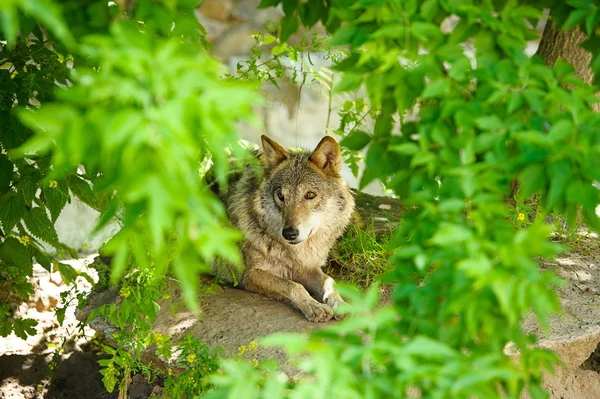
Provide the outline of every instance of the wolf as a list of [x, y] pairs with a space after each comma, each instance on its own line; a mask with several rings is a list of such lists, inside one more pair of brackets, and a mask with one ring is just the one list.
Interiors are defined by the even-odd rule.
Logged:
[[333, 245], [346, 229], [351, 219], [355, 203], [348, 186], [339, 173], [342, 163], [340, 149], [333, 137], [325, 136], [313, 151], [301, 150], [287, 150], [267, 136], [261, 135], [262, 152], [258, 151], [258, 167], [247, 166], [230, 181], [228, 191], [219, 193], [226, 206], [228, 216], [234, 226], [243, 232], [245, 237], [241, 245], [244, 267], [239, 273], [221, 262], [216, 267], [217, 277], [228, 282], [236, 281], [243, 289], [278, 299], [288, 300], [305, 315], [308, 320], [315, 322], [327, 322], [333, 318], [340, 319], [345, 316], [339, 307], [345, 302], [335, 289], [335, 281], [322, 271]]

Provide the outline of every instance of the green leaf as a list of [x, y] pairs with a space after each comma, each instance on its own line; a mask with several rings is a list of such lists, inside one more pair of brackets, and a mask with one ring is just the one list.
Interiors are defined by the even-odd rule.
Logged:
[[184, 256], [179, 256], [173, 268], [173, 273], [180, 283], [183, 295], [184, 301], [190, 310], [197, 315], [200, 313], [200, 308], [196, 299], [198, 290], [198, 277], [196, 265], [198, 265], [197, 258], [194, 263], [186, 262]]
[[[392, 39], [405, 37], [406, 30], [406, 26], [402, 24], [388, 24], [376, 30], [371, 36], [371, 38], [392, 38]], [[350, 43], [352, 39], [350, 35], [348, 43]], [[351, 34], [354, 35], [354, 29]], [[344, 44], [343, 42], [338, 44]]]
[[458, 81], [464, 81], [467, 77], [467, 72], [470, 70], [471, 66], [470, 60], [466, 57], [462, 57], [452, 63], [450, 70], [448, 74], [449, 77]]
[[13, 180], [14, 176], [14, 165], [5, 154], [0, 154], [0, 193], [4, 192], [8, 190], [10, 186], [10, 184]]
[[299, 0], [283, 0], [282, 5], [283, 10], [286, 15], [289, 15], [294, 13], [298, 7], [298, 4]]
[[303, 25], [309, 28], [313, 27], [320, 19], [325, 19], [327, 15], [324, 8], [323, 3], [319, 2], [316, 5], [310, 2], [301, 5], [300, 14]]
[[568, 203], [580, 205], [585, 209], [589, 209], [594, 210], [599, 203], [598, 196], [600, 192], [597, 188], [593, 186], [591, 182], [578, 179], [574, 179], [569, 184], [567, 188], [566, 197]]
[[66, 182], [61, 180], [61, 181], [56, 182], [56, 186], [48, 186], [42, 188], [43, 198], [45, 203], [47, 207], [50, 212], [52, 218], [52, 222], [55, 222], [66, 205], [69, 202], [70, 198], [68, 194], [68, 187]]
[[413, 168], [417, 166], [426, 165], [432, 164], [432, 163], [436, 161], [436, 154], [432, 152], [426, 151], [422, 151], [417, 153], [416, 154], [411, 160], [410, 165]]
[[522, 131], [513, 133], [513, 136], [517, 138], [521, 142], [525, 143], [529, 143], [537, 145], [543, 148], [552, 148], [552, 142], [548, 135], [536, 130], [529, 130], [527, 131]]
[[474, 277], [481, 276], [485, 276], [489, 274], [492, 269], [492, 265], [488, 258], [483, 255], [475, 259], [464, 259], [457, 263], [456, 267], [461, 270], [465, 271], [469, 275]]
[[402, 351], [404, 353], [421, 357], [426, 359], [449, 360], [458, 357], [458, 352], [449, 346], [439, 341], [423, 336], [417, 336], [406, 344]]
[[546, 182], [545, 165], [539, 164], [533, 164], [525, 168], [519, 175], [519, 181], [520, 187], [524, 196], [527, 197], [537, 192], [541, 189], [546, 186]]
[[373, 142], [369, 147], [366, 158], [366, 168], [361, 177], [359, 184], [359, 189], [363, 189], [365, 187], [374, 180], [378, 178], [378, 170], [374, 167], [387, 155], [385, 154], [386, 150], [385, 145], [379, 142]]
[[340, 142], [340, 145], [349, 149], [353, 151], [358, 151], [362, 149], [371, 141], [371, 137], [365, 132], [360, 130], [354, 130]]
[[439, 26], [429, 22], [413, 22], [411, 25], [411, 32], [417, 39], [425, 41], [430, 41], [439, 37], [442, 35]]
[[31, 168], [22, 173], [19, 179], [17, 186], [18, 189], [23, 195], [26, 205], [31, 206], [38, 188], [38, 183], [41, 178], [35, 169]]
[[65, 263], [59, 262], [58, 263], [58, 270], [61, 276], [65, 282], [69, 285], [76, 280], [76, 279], [80, 274], [79, 272], [70, 265]]
[[281, 0], [261, 0], [257, 8], [265, 8], [274, 7], [281, 3]]
[[425, 0], [421, 5], [421, 15], [427, 20], [432, 20], [438, 11], [438, 0]]
[[585, 23], [586, 33], [588, 37], [591, 36], [593, 31], [596, 24], [597, 17], [598, 13], [598, 9], [595, 9], [587, 15]]
[[548, 135], [548, 136], [552, 142], [558, 142], [570, 136], [573, 131], [574, 125], [570, 120], [562, 119], [557, 122], [553, 126]]
[[455, 224], [449, 224], [447, 223], [442, 225], [430, 240], [431, 243], [442, 247], [449, 246], [453, 246], [469, 240], [473, 234], [471, 230], [463, 226]]
[[14, 48], [16, 41], [19, 29], [18, 18], [18, 14], [16, 9], [13, 5], [9, 3], [5, 8], [0, 9], [0, 28], [6, 39], [9, 48]]
[[349, 24], [336, 30], [328, 43], [332, 46], [336, 46], [350, 44], [357, 30], [356, 26]]
[[578, 24], [583, 21], [588, 14], [589, 14], [589, 10], [583, 9], [579, 9], [571, 12], [569, 16], [561, 28], [564, 31], [569, 30], [573, 28]]
[[574, 73], [575, 71], [573, 66], [568, 62], [564, 60], [560, 59], [558, 60], [557, 60], [554, 66], [556, 73], [559, 77], [564, 76], [566, 76]]
[[96, 210], [100, 210], [100, 208], [96, 197], [87, 181], [84, 180], [76, 174], [72, 174], [67, 177], [67, 182], [68, 186], [72, 193], [84, 203]]
[[523, 93], [526, 100], [533, 110], [538, 113], [543, 113], [543, 99], [546, 92], [539, 89], [531, 88], [527, 88]]
[[42, 0], [23, 0], [21, 6], [24, 12], [39, 21], [44, 25], [62, 42], [69, 47], [75, 45], [75, 41], [69, 30], [67, 25], [63, 19], [59, 7], [53, 2]]
[[12, 333], [12, 324], [10, 319], [6, 316], [0, 315], [0, 337], [6, 337]]
[[0, 259], [7, 264], [12, 265], [23, 271], [25, 275], [30, 275], [32, 271], [32, 262], [29, 250], [14, 237], [7, 237], [4, 242], [0, 244]]
[[414, 143], [410, 143], [406, 142], [408, 143], [404, 143], [396, 145], [392, 145], [388, 147], [390, 151], [409, 156], [417, 154], [420, 150], [418, 145]]
[[33, 245], [29, 248], [31, 249], [31, 253], [37, 262], [46, 270], [50, 272], [52, 272], [52, 266], [51, 259], [48, 255], [37, 248], [37, 247]]
[[507, 108], [507, 112], [511, 114], [522, 106], [523, 102], [523, 98], [519, 92], [512, 92], [509, 99]]
[[299, 25], [298, 17], [293, 14], [289, 14], [284, 17], [280, 22], [280, 39], [282, 42], [286, 42], [292, 34], [296, 33], [298, 29]]
[[0, 197], [0, 220], [6, 234], [8, 234], [14, 228], [18, 221], [22, 218], [26, 211], [25, 204], [22, 194], [18, 193], [14, 191], [10, 191]]
[[58, 307], [56, 308], [55, 309], [55, 314], [60, 326], [64, 325], [63, 324], [66, 313], [67, 308], [65, 307]]
[[45, 212], [42, 208], [36, 207], [25, 213], [23, 219], [27, 228], [32, 235], [54, 246], [58, 246], [58, 237], [52, 223]]
[[475, 123], [478, 128], [482, 130], [501, 130], [505, 128], [504, 124], [497, 115], [488, 115], [490, 116], [485, 116], [475, 119]]
[[437, 98], [444, 97], [450, 90], [450, 85], [446, 79], [442, 78], [437, 78], [429, 83], [424, 89], [420, 97], [427, 99], [428, 98]]
[[27, 318], [16, 318], [13, 325], [14, 331], [16, 336], [24, 340], [27, 339], [28, 335], [36, 335], [36, 330], [34, 327], [38, 325], [38, 322], [33, 319]]
[[423, 252], [423, 248], [418, 245], [417, 245], [411, 244], [413, 245], [406, 245], [402, 246], [394, 253], [394, 257], [395, 257], [399, 259], [406, 259], [413, 258], [417, 255]]
[[340, 92], [355, 91], [359, 89], [363, 82], [363, 75], [359, 74], [348, 73], [344, 73], [341, 80], [335, 87], [334, 92]]

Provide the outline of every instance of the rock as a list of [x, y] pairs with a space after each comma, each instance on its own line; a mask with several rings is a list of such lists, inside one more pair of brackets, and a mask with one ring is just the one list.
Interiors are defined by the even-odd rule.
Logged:
[[40, 312], [50, 311], [57, 306], [61, 299], [61, 292], [65, 286], [60, 287], [53, 283], [48, 277], [39, 279], [38, 285], [35, 290], [33, 297], [33, 302], [37, 311]]
[[[158, 301], [160, 309], [153, 327], [158, 333], [171, 335], [174, 343], [182, 339], [186, 334], [190, 334], [210, 346], [221, 346], [230, 355], [235, 355], [239, 347], [246, 346], [255, 339], [276, 332], [302, 332], [322, 327], [326, 324], [308, 322], [301, 313], [286, 302], [272, 300], [257, 294], [229, 287], [221, 287], [215, 295], [200, 294], [199, 299], [203, 313], [200, 319], [196, 317], [183, 306], [182, 294], [179, 284], [173, 279], [169, 279], [167, 291], [170, 297]], [[399, 200], [388, 198], [379, 198], [362, 193], [354, 192], [358, 208], [353, 219], [363, 227], [373, 228], [376, 234], [384, 234], [399, 221], [402, 208]], [[86, 320], [92, 310], [103, 304], [119, 302], [118, 288], [109, 289], [102, 288], [92, 291], [85, 308], [76, 311], [76, 318], [81, 321]], [[297, 371], [285, 365], [286, 358], [283, 351], [273, 348], [260, 348], [247, 356], [261, 360], [267, 358], [274, 358], [282, 362], [284, 371], [293, 376], [297, 375]], [[88, 326], [107, 337], [117, 329], [101, 317], [97, 317]], [[156, 356], [151, 349], [142, 352], [142, 362], [161, 367], [172, 366]], [[378, 221], [378, 217], [384, 214], [388, 216], [384, 222]], [[381, 203], [388, 205], [390, 209], [379, 209]], [[208, 283], [212, 280], [207, 277], [204, 283]]]
[[559, 338], [543, 339], [538, 342], [540, 346], [551, 350], [555, 352], [565, 364], [567, 369], [575, 369], [581, 367], [582, 365], [596, 349], [600, 341], [600, 326], [589, 327], [586, 332], [573, 336], [567, 336], [563, 338]]
[[201, 13], [197, 9], [196, 14], [199, 21], [206, 30], [206, 38], [209, 42], [213, 43], [219, 37], [230, 27], [230, 24], [211, 19], [207, 17]]
[[61, 286], [64, 285], [64, 282], [60, 273], [58, 272], [54, 272], [50, 274], [49, 281], [53, 283], [53, 284], [57, 286]]
[[73, 352], [77, 350], [80, 350], [80, 348], [78, 348], [77, 342], [72, 338], [70, 338], [64, 343], [63, 348], [64, 353], [67, 354]]
[[600, 375], [598, 370], [586, 370], [582, 368], [583, 364], [597, 348], [600, 342], [600, 326], [588, 329], [585, 334], [560, 339], [554, 338], [555, 339], [540, 340], [539, 346], [553, 350], [566, 365], [563, 367], [557, 367], [555, 375], [547, 373], [544, 377], [544, 386], [551, 394], [551, 398], [589, 399], [592, 392], [600, 393]]
[[[93, 290], [89, 296], [87, 305], [81, 309], [77, 309], [75, 313], [76, 318], [78, 321], [85, 322], [92, 311], [102, 305], [115, 302], [117, 298], [118, 294], [118, 288], [113, 287], [113, 288], [102, 290], [97, 291]], [[96, 330], [98, 329], [91, 326], [91, 324], [94, 321], [90, 322], [90, 326]]]
[[233, 5], [232, 1], [228, 0], [205, 0], [199, 8], [199, 11], [207, 17], [213, 19], [224, 22], [228, 20], [231, 16], [233, 11]]
[[246, 23], [234, 26], [223, 32], [224, 33], [214, 40], [213, 47], [213, 51], [215, 55], [223, 60], [226, 60], [234, 56], [246, 55], [250, 55], [250, 49], [255, 43], [255, 39], [251, 36], [257, 33], [257, 30], [251, 25]]
[[[523, 327], [528, 332], [537, 334], [540, 338], [538, 342], [538, 346], [553, 350], [564, 363], [564, 367], [557, 366], [555, 376], [547, 372], [544, 376], [543, 386], [550, 391], [552, 398], [587, 399], [594, 397], [591, 392], [600, 392], [600, 375], [597, 368], [593, 370], [586, 369], [586, 364], [591, 355], [595, 353], [600, 343], [600, 308], [598, 304], [598, 296], [589, 290], [579, 288], [581, 276], [585, 275], [587, 280], [596, 286], [600, 280], [600, 270], [589, 268], [589, 265], [597, 262], [598, 258], [592, 254], [582, 254], [573, 252], [557, 257], [556, 262], [549, 261], [541, 263], [541, 268], [545, 270], [550, 269], [554, 270], [565, 280], [566, 285], [557, 289], [563, 309], [563, 314], [550, 319], [548, 334], [544, 335], [534, 318], [530, 317], [524, 320]], [[582, 240], [597, 240], [594, 238], [582, 238]], [[531, 398], [527, 394], [521, 398]]]
[[131, 380], [128, 390], [128, 398], [133, 399], [148, 399], [153, 391], [152, 387], [147, 380], [142, 374], [135, 374]]
[[281, 7], [259, 9], [257, 8], [261, 0], [240, 0], [237, 1], [232, 14], [232, 17], [238, 20], [247, 22], [260, 29], [262, 28], [266, 21], [270, 21], [276, 24], [284, 15], [283, 11]]
[[35, 307], [38, 312], [43, 312], [52, 310], [58, 305], [59, 299], [54, 296], [41, 292], [37, 294], [37, 298], [35, 302]]

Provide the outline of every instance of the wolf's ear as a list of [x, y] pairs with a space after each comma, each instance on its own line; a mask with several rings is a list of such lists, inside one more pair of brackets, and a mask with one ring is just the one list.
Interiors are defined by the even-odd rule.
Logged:
[[266, 162], [266, 166], [271, 167], [277, 165], [287, 158], [287, 151], [280, 145], [271, 139], [264, 135], [261, 135], [261, 140], [264, 154], [264, 158]]
[[342, 165], [341, 152], [337, 143], [331, 136], [325, 136], [317, 146], [311, 156], [311, 162], [324, 171], [324, 172], [333, 176], [338, 176]]

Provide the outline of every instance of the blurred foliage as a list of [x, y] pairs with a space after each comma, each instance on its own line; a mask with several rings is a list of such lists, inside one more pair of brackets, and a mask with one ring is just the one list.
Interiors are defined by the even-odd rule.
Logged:
[[252, 121], [251, 107], [260, 101], [248, 85], [220, 79], [225, 68], [208, 54], [203, 30], [193, 13], [198, 1], [149, 1], [121, 5], [99, 1], [39, 1], [4, 3], [0, 8], [3, 46], [0, 55], [1, 102], [0, 215], [3, 230], [0, 240], [1, 282], [8, 287], [2, 306], [1, 330], [3, 335], [10, 333], [12, 325], [24, 337], [21, 319], [13, 317], [15, 306], [32, 292], [26, 276], [31, 275], [32, 258], [51, 271], [51, 258], [38, 239], [75, 257], [76, 253], [60, 243], [53, 224], [72, 195], [102, 213], [98, 229], [116, 218], [122, 229], [103, 249], [114, 257], [111, 281], [116, 282], [134, 268], [151, 272], [153, 280], [163, 280], [169, 268], [180, 279], [189, 307], [199, 310], [195, 299], [198, 271], [207, 271], [213, 258], [218, 255], [240, 265], [237, 242], [242, 236], [228, 224], [223, 204], [202, 184], [202, 162], [211, 164], [216, 180], [225, 185], [230, 156], [241, 154], [239, 145], [227, 150], [236, 140], [235, 123], [241, 120]]
[[[208, 53], [208, 44], [193, 12], [198, 2], [182, 0], [96, 1], [9, 0], [0, 4], [0, 145], [0, 287], [0, 334], [33, 334], [33, 321], [14, 316], [15, 307], [31, 293], [30, 277], [34, 260], [69, 277], [76, 273], [50, 255], [77, 254], [59, 242], [53, 223], [73, 195], [102, 213], [99, 228], [116, 218], [122, 229], [103, 249], [114, 256], [110, 281], [121, 284], [122, 304], [104, 306], [91, 316], [103, 315], [119, 329], [114, 338], [119, 345], [102, 366], [106, 387], [125, 391], [130, 374], [139, 371], [151, 373], [139, 360], [141, 350], [154, 344], [163, 358], [174, 354], [168, 338], [151, 330], [168, 272], [179, 278], [187, 305], [196, 311], [197, 276], [218, 256], [240, 265], [237, 243], [242, 235], [229, 225], [223, 206], [201, 180], [208, 164], [221, 184], [226, 184], [230, 157], [242, 157], [243, 149], [235, 144], [237, 121], [255, 122], [251, 107], [261, 104], [250, 81], [276, 81], [286, 73], [303, 85], [308, 75], [296, 75], [281, 62], [283, 58], [304, 61], [304, 52], [319, 49], [329, 52], [342, 81], [327, 81], [330, 94], [359, 92], [340, 106], [342, 145], [356, 172], [357, 152], [367, 149], [361, 188], [378, 179], [409, 208], [387, 249], [393, 265], [383, 280], [394, 285], [390, 305], [378, 309], [379, 286], [375, 283], [364, 294], [347, 287], [343, 292], [355, 310], [351, 319], [305, 336], [279, 335], [264, 340], [299, 356], [298, 367], [310, 377], [292, 384], [271, 363], [261, 367], [239, 360], [224, 360], [219, 370], [199, 383], [192, 381], [218, 369], [212, 352], [192, 340], [182, 346], [188, 371], [199, 358], [207, 364], [170, 385], [176, 393], [208, 392], [211, 397], [252, 398], [315, 397], [401, 397], [418, 392], [422, 398], [517, 397], [526, 389], [534, 399], [548, 396], [541, 386], [541, 373], [557, 362], [553, 353], [534, 347], [535, 339], [521, 330], [519, 320], [533, 310], [543, 327], [559, 306], [554, 275], [539, 271], [535, 257], [553, 257], [561, 248], [548, 240], [552, 229], [543, 220], [551, 211], [576, 224], [579, 210], [588, 226], [598, 231], [600, 226], [595, 210], [600, 194], [591, 181], [600, 180], [600, 123], [591, 106], [598, 102], [595, 88], [575, 77], [572, 66], [563, 61], [549, 67], [538, 57], [525, 55], [526, 41], [538, 38], [534, 30], [546, 7], [553, 9], [553, 22], [565, 30], [577, 26], [589, 37], [584, 45], [592, 54], [591, 70], [599, 72], [598, 7], [594, 1], [399, 0], [262, 0], [260, 7], [282, 6], [285, 16], [275, 30], [257, 36], [257, 45], [274, 44], [269, 62], [260, 63], [261, 50], [238, 69], [242, 79], [222, 79], [225, 68]], [[320, 21], [332, 35], [331, 41], [289, 47], [286, 42], [301, 24], [310, 28]], [[514, 179], [521, 185], [516, 214], [505, 205]], [[539, 207], [533, 221], [524, 216], [533, 194]], [[441, 24], [451, 16], [459, 17], [452, 29], [441, 30]], [[521, 353], [516, 362], [504, 353], [507, 344]], [[363, 122], [369, 117], [376, 121], [372, 130]], [[326, 49], [343, 45], [344, 51]]]

